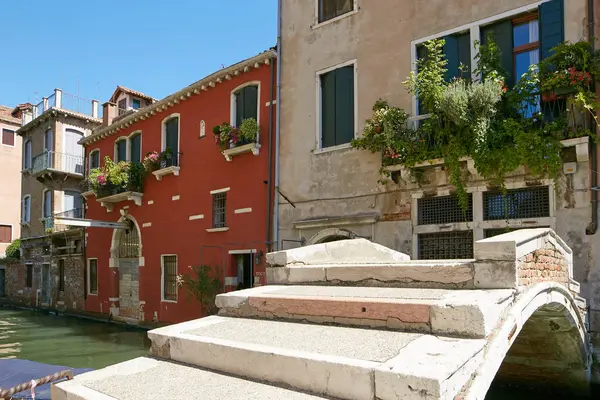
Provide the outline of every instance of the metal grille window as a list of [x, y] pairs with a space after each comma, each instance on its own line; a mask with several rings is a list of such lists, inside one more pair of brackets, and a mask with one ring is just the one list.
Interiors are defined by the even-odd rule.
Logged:
[[162, 255], [163, 272], [162, 276], [163, 282], [163, 300], [173, 301], [177, 300], [177, 255]]
[[531, 218], [550, 217], [549, 189], [548, 185], [541, 187], [537, 187], [509, 190], [505, 193], [494, 191], [483, 192], [484, 215], [484, 220], [522, 219]]
[[418, 213], [418, 225], [443, 224], [473, 221], [473, 207], [472, 194], [468, 194], [468, 205], [466, 211], [460, 206], [458, 197], [454, 195], [434, 197], [420, 198], [417, 203]]
[[98, 276], [97, 263], [97, 259], [89, 259], [88, 261], [89, 269], [88, 274], [89, 272], [89, 293], [92, 294], [98, 294]]
[[129, 227], [121, 231], [120, 239], [119, 244], [119, 258], [135, 258], [139, 257], [139, 233], [136, 227], [132, 221], [128, 220]]
[[32, 285], [33, 281], [33, 265], [31, 264], [27, 264], [26, 267], [26, 282], [25, 287], [30, 288], [34, 285]]
[[59, 291], [64, 291], [65, 289], [65, 261], [64, 259], [60, 259], [58, 260], [59, 280]]
[[221, 228], [226, 227], [226, 204], [227, 192], [222, 192], [224, 193], [219, 193], [213, 194], [213, 228]]
[[468, 259], [473, 258], [473, 231], [454, 231], [452, 232], [443, 232], [423, 234], [418, 235], [418, 243], [419, 259]]
[[503, 234], [515, 231], [522, 229], [535, 228], [550, 228], [547, 226], [531, 226], [533, 227], [512, 228], [500, 228], [488, 229], [484, 230], [484, 238], [489, 238]]

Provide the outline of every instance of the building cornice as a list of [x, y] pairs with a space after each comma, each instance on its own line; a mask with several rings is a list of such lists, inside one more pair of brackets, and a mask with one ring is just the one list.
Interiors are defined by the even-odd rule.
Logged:
[[51, 107], [41, 115], [28, 123], [17, 130], [17, 134], [22, 136], [24, 134], [28, 131], [38, 126], [48, 120], [51, 116], [63, 115], [72, 117], [84, 120], [87, 122], [98, 124], [98, 125], [102, 123], [102, 119], [92, 117], [89, 115], [55, 107]]
[[188, 99], [192, 96], [215, 87], [219, 84], [224, 82], [251, 70], [260, 68], [264, 65], [269, 65], [276, 56], [276, 52], [272, 50], [268, 50], [254, 57], [250, 58], [226, 68], [224, 68], [174, 93], [159, 101], [141, 109], [136, 112], [131, 114], [108, 126], [96, 129], [91, 135], [80, 140], [79, 144], [88, 145], [94, 143], [106, 137], [114, 135], [120, 130], [126, 128], [139, 121], [147, 119], [159, 112], [164, 111]]

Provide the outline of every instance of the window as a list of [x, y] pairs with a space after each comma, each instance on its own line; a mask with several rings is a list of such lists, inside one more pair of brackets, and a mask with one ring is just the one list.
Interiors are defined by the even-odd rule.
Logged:
[[222, 228], [226, 227], [226, 204], [227, 192], [222, 192], [224, 193], [219, 193], [213, 194], [213, 228]]
[[52, 199], [53, 192], [50, 190], [45, 190], [43, 193], [43, 218], [47, 218], [51, 217], [53, 208], [53, 197]]
[[129, 161], [133, 162], [140, 163], [142, 159], [141, 156], [141, 133], [138, 133], [129, 138], [130, 144], [130, 148]]
[[92, 169], [99, 168], [100, 166], [100, 152], [99, 150], [95, 150], [91, 152], [90, 153], [89, 158], [89, 162], [90, 170]]
[[0, 225], [0, 243], [11, 243], [12, 239], [12, 226], [10, 225]]
[[89, 294], [98, 295], [98, 272], [97, 263], [98, 263], [97, 259], [88, 259], [88, 290]]
[[162, 274], [163, 296], [163, 300], [170, 301], [177, 301], [177, 255], [161, 255], [162, 261]]
[[66, 190], [63, 193], [63, 216], [71, 218], [82, 218], [83, 212], [83, 200], [81, 195], [79, 192]]
[[25, 223], [29, 223], [30, 221], [30, 195], [26, 195], [23, 199], [22, 206], [22, 222]]
[[115, 142], [115, 162], [126, 161], [127, 161], [127, 140], [125, 139], [121, 139]]
[[417, 200], [418, 220], [418, 225], [443, 224], [464, 222], [473, 220], [473, 206], [472, 195], [468, 193], [468, 203], [466, 211], [460, 206], [458, 197], [456, 195], [421, 198]]
[[132, 108], [135, 109], [140, 109], [141, 107], [141, 100], [137, 99], [133, 99], [132, 102]]
[[239, 127], [244, 120], [247, 119], [252, 118], [258, 121], [258, 85], [251, 85], [249, 86], [245, 86], [234, 93], [235, 101], [234, 106], [235, 104], [235, 121], [231, 121], [235, 126]]
[[15, 134], [14, 130], [2, 129], [2, 143], [3, 145], [14, 146], [15, 142]]
[[443, 232], [423, 234], [418, 234], [418, 245], [419, 259], [471, 259], [473, 256], [473, 231], [453, 231], [451, 232]]
[[125, 99], [123, 99], [118, 102], [118, 114], [119, 116], [125, 113], [126, 112], [127, 104], [127, 100]]
[[354, 84], [354, 65], [347, 65], [321, 74], [319, 78], [320, 84], [320, 96], [321, 100], [320, 115], [320, 136], [321, 148], [325, 148], [348, 143], [354, 138], [355, 132], [355, 113]]
[[59, 291], [64, 291], [65, 289], [65, 260], [63, 259], [59, 259], [58, 262], [59, 282]]
[[121, 229], [120, 231], [118, 252], [120, 258], [137, 258], [140, 256], [139, 253], [140, 244], [139, 233], [137, 227], [133, 221], [128, 219], [127, 221], [128, 225], [128, 229]]
[[26, 278], [25, 287], [28, 288], [32, 288], [33, 284], [33, 265], [31, 264], [26, 264]]
[[172, 151], [172, 158], [167, 160], [163, 163], [163, 167], [178, 166], [179, 146], [179, 126], [180, 122], [178, 114], [173, 114], [163, 121], [162, 140], [162, 150], [171, 149]]
[[548, 185], [541, 187], [536, 187], [519, 189], [507, 190], [505, 195], [501, 192], [491, 191], [483, 192], [484, 220], [522, 219], [548, 217], [550, 216], [549, 189]]
[[24, 144], [23, 159], [23, 170], [27, 170], [31, 169], [32, 165], [32, 151], [31, 142], [30, 140], [26, 140]]
[[318, 0], [318, 22], [320, 23], [337, 17], [352, 11], [354, 10], [354, 0]]

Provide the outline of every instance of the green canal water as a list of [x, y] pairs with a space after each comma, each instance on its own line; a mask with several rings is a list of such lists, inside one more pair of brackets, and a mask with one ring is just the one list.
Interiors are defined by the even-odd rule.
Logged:
[[[112, 324], [62, 316], [57, 316], [31, 311], [4, 309], [0, 308], [0, 358], [19, 358], [49, 364], [66, 366], [72, 368], [88, 368], [97, 369], [148, 354], [150, 344], [145, 331]], [[511, 388], [492, 386], [485, 400], [522, 400], [551, 399], [556, 398], [567, 399], [571, 397], [555, 397], [550, 393], [529, 392], [523, 388]]]

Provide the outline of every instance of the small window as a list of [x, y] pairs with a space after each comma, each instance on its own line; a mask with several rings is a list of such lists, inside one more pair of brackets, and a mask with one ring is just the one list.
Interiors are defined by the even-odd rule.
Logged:
[[124, 138], [115, 142], [115, 160], [116, 162], [127, 161], [127, 142]]
[[33, 265], [31, 264], [26, 264], [26, 278], [25, 287], [30, 288], [32, 288], [33, 284]]
[[53, 202], [53, 192], [50, 190], [45, 190], [43, 194], [43, 218], [47, 218], [51, 217], [53, 208], [52, 204]]
[[12, 226], [10, 225], [0, 225], [0, 243], [11, 243], [12, 241]]
[[119, 116], [123, 114], [128, 110], [126, 110], [127, 106], [127, 100], [125, 99], [123, 99], [118, 102], [118, 114]]
[[2, 129], [2, 143], [3, 145], [14, 146], [15, 142], [15, 134], [14, 130]]
[[32, 165], [32, 149], [31, 142], [32, 141], [28, 140], [24, 142], [23, 166], [24, 170], [28, 170], [31, 169]]
[[141, 134], [139, 133], [130, 138], [130, 148], [129, 161], [139, 163], [141, 162]]
[[354, 89], [354, 65], [349, 65], [324, 73], [320, 75], [321, 119], [321, 147], [325, 148], [348, 143], [354, 138], [355, 132], [355, 116], [354, 112], [355, 108]]
[[235, 119], [234, 123], [238, 128], [244, 120], [251, 118], [258, 120], [258, 86], [254, 85], [246, 86], [234, 93], [235, 99]]
[[453, 231], [451, 232], [442, 232], [418, 235], [418, 245], [419, 259], [435, 259], [439, 260], [448, 259], [469, 259], [473, 258], [473, 231]]
[[98, 294], [98, 278], [97, 259], [89, 259], [88, 262], [89, 287], [89, 293], [92, 294]]
[[550, 217], [549, 186], [507, 190], [505, 195], [501, 192], [489, 191], [483, 193], [484, 216], [484, 220], [496, 220], [537, 218]]
[[227, 192], [222, 192], [224, 193], [219, 193], [213, 194], [213, 228], [221, 228], [226, 227], [226, 204]]
[[22, 217], [22, 222], [25, 223], [29, 223], [30, 221], [30, 196], [28, 195], [23, 198]]
[[58, 262], [59, 282], [59, 291], [64, 291], [65, 289], [65, 260], [63, 259], [59, 259]]
[[137, 99], [133, 99], [132, 102], [132, 108], [135, 109], [140, 109], [141, 107], [141, 100]]
[[163, 300], [172, 301], [177, 301], [177, 255], [162, 255], [162, 273], [163, 295]]
[[166, 121], [163, 125], [163, 150], [170, 149], [172, 152], [172, 157], [164, 161], [162, 165], [163, 167], [178, 166], [179, 146], [179, 117], [175, 116]]
[[417, 202], [418, 218], [418, 225], [425, 225], [442, 224], [466, 222], [473, 220], [473, 208], [472, 195], [468, 193], [468, 205], [465, 211], [459, 203], [459, 198], [455, 195], [431, 197], [420, 198]]
[[99, 150], [95, 150], [91, 152], [89, 157], [90, 159], [90, 170], [92, 169], [99, 168], [100, 166], [100, 152]]
[[354, 7], [354, 0], [318, 0], [318, 7], [319, 15], [318, 19], [319, 23], [332, 19], [347, 13], [353, 11]]

